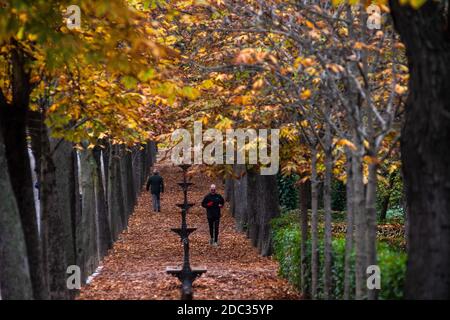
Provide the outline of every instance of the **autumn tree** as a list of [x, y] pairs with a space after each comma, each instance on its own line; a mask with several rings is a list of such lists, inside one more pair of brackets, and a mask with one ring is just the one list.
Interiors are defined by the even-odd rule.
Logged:
[[448, 1], [410, 1], [411, 6], [402, 6], [406, 1], [389, 1], [396, 28], [406, 46], [410, 72], [409, 93], [406, 103], [405, 124], [402, 130], [401, 153], [409, 218], [408, 267], [405, 294], [407, 298], [422, 299], [448, 299], [450, 295], [450, 287], [449, 234], [448, 229], [450, 213], [449, 186], [450, 146], [448, 142], [450, 133], [450, 108], [449, 71], [450, 49]]

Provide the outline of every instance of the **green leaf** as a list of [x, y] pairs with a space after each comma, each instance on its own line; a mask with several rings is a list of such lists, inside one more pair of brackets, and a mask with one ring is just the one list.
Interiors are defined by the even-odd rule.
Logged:
[[122, 78], [121, 82], [125, 85], [126, 89], [132, 89], [136, 88], [138, 81], [134, 77], [130, 76], [126, 76]]
[[187, 86], [182, 89], [182, 95], [187, 98], [191, 100], [195, 100], [196, 99], [200, 96], [200, 92], [198, 89], [191, 87]]

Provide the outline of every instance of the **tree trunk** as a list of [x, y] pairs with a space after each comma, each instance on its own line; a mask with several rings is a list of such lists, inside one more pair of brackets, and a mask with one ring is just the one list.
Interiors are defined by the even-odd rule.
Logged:
[[140, 155], [141, 151], [139, 150], [139, 146], [134, 148], [134, 150], [132, 154], [132, 165], [134, 181], [134, 192], [135, 204], [143, 185], [142, 178], [143, 167], [142, 164], [142, 159]]
[[317, 151], [316, 146], [312, 146], [311, 149], [311, 205], [312, 209], [311, 216], [311, 240], [312, 244], [311, 255], [311, 294], [313, 299], [317, 299], [318, 289], [319, 258], [318, 243], [318, 187], [317, 164]]
[[391, 191], [394, 185], [396, 176], [398, 171], [394, 171], [389, 175], [389, 179], [387, 189], [387, 194], [383, 197], [381, 210], [380, 215], [380, 219], [381, 221], [385, 221], [387, 217], [387, 212], [389, 208], [390, 199]]
[[[108, 199], [109, 185], [108, 181], [110, 164], [110, 154], [112, 146], [109, 142], [105, 142], [106, 148], [102, 150], [103, 168], [104, 172], [103, 172], [105, 180], [104, 181], [105, 195], [107, 207], [109, 206]], [[144, 151], [141, 151], [141, 154], [144, 154]]]
[[[377, 265], [376, 237], [377, 233], [376, 200], [377, 172], [377, 164], [372, 162], [369, 166], [368, 180], [366, 196], [366, 204], [367, 226], [366, 236], [367, 252], [367, 257], [366, 268], [371, 265]], [[377, 299], [379, 290], [377, 289], [368, 290], [368, 299], [373, 300]]]
[[276, 175], [257, 175], [259, 193], [252, 189], [251, 192], [256, 194], [259, 198], [257, 201], [258, 205], [257, 206], [258, 210], [257, 212], [259, 224], [258, 243], [258, 247], [259, 251], [262, 256], [267, 256], [271, 255], [273, 250], [272, 243], [271, 220], [280, 215], [280, 210], [277, 185]]
[[[67, 200], [65, 197], [60, 200], [57, 185], [56, 167], [52, 157], [52, 152], [48, 130], [44, 123], [43, 114], [35, 112], [33, 117], [34, 123], [34, 128], [38, 133], [39, 143], [33, 147], [40, 149], [40, 178], [41, 210], [41, 226], [42, 234], [41, 238], [43, 242], [45, 250], [43, 253], [47, 264], [48, 280], [50, 299], [55, 300], [63, 300], [68, 298], [69, 296], [66, 284], [66, 269], [67, 267], [65, 249], [65, 240], [71, 236], [65, 234], [63, 214], [61, 207], [62, 204], [67, 204]], [[70, 215], [70, 211], [65, 213]]]
[[346, 221], [345, 252], [344, 271], [344, 299], [348, 300], [352, 298], [354, 294], [353, 289], [351, 286], [353, 273], [351, 271], [352, 259], [353, 245], [353, 241], [354, 221], [353, 212], [354, 202], [353, 204], [354, 190], [352, 164], [352, 159], [351, 152], [348, 150], [346, 151], [347, 157], [346, 172], [347, 176], [346, 191], [347, 210]]
[[133, 213], [136, 202], [136, 192], [134, 176], [133, 168], [132, 153], [130, 152], [126, 152], [125, 160], [126, 166], [127, 185], [128, 195], [130, 199], [129, 216]]
[[68, 265], [72, 265], [76, 264], [74, 240], [74, 227], [73, 218], [75, 214], [75, 202], [77, 198], [74, 185], [75, 174], [73, 165], [74, 159], [74, 153], [72, 143], [64, 141], [59, 144], [59, 140], [50, 139], [53, 161], [56, 165], [56, 191], [58, 195], [59, 203], [59, 211], [62, 215], [62, 220], [65, 238], [64, 241], [66, 261]]
[[78, 242], [78, 227], [80, 226], [82, 214], [82, 207], [81, 182], [81, 175], [79, 159], [79, 153], [75, 148], [72, 152], [72, 163], [73, 183], [71, 184], [71, 188], [73, 191], [73, 199], [74, 201], [72, 205], [72, 229], [74, 248], [75, 260], [75, 264], [79, 266], [80, 265], [78, 251], [79, 253]]
[[332, 229], [331, 190], [333, 162], [332, 153], [332, 146], [330, 125], [326, 122], [324, 145], [325, 143], [325, 162], [324, 185], [323, 193], [324, 209], [324, 298], [328, 300], [332, 298]]
[[258, 185], [258, 181], [257, 174], [251, 171], [247, 171], [247, 173], [245, 177], [246, 183], [245, 187], [246, 191], [243, 195], [243, 203], [245, 203], [245, 212], [243, 213], [246, 217], [247, 231], [248, 238], [250, 239], [253, 246], [256, 247], [258, 246], [258, 241], [260, 229], [259, 223], [259, 219], [258, 210], [259, 206], [258, 204], [259, 198], [256, 191], [257, 189], [259, 192]]
[[34, 195], [29, 156], [26, 137], [26, 125], [30, 94], [31, 90], [29, 83], [30, 74], [25, 71], [25, 58], [23, 53], [15, 47], [12, 51], [12, 84], [13, 98], [12, 105], [8, 104], [2, 93], [0, 93], [0, 123], [4, 140], [5, 150], [10, 176], [11, 183], [15, 195], [25, 237], [34, 298], [37, 299], [44, 299], [48, 298], [48, 292], [45, 274], [43, 270], [42, 249], [38, 231], [36, 212], [34, 201]]
[[301, 289], [302, 293], [305, 298], [310, 298], [310, 291], [309, 293], [310, 286], [307, 282], [309, 270], [309, 264], [307, 252], [308, 232], [308, 192], [307, 183], [305, 182], [300, 184], [299, 190], [300, 206], [300, 217], [301, 239], [301, 259], [300, 263], [301, 279]]
[[19, 212], [15, 197], [10, 181], [2, 134], [0, 129], [0, 227], [0, 288], [1, 298], [5, 300], [27, 300], [33, 298], [33, 294], [25, 242], [25, 238], [20, 219]]
[[232, 201], [233, 191], [233, 179], [228, 177], [225, 180], [225, 187], [224, 198], [226, 202], [230, 202]]
[[[47, 273], [50, 297], [52, 300], [63, 300], [69, 298], [69, 292], [66, 285], [66, 273], [67, 263], [66, 252], [70, 255], [73, 264], [74, 262], [72, 237], [70, 191], [70, 180], [66, 177], [70, 176], [70, 172], [64, 165], [71, 166], [71, 148], [69, 143], [69, 149], [64, 149], [64, 143], [54, 143], [57, 149], [53, 149], [48, 130], [44, 122], [44, 109], [48, 104], [48, 100], [41, 100], [42, 109], [38, 112], [29, 112], [29, 130], [32, 134], [32, 141], [31, 145], [35, 156], [41, 158], [37, 161], [39, 169], [38, 176], [40, 197], [41, 225], [41, 235], [44, 259], [45, 264], [44, 267]], [[55, 163], [59, 164], [60, 170], [56, 167]]]
[[[353, 207], [353, 212], [355, 220], [355, 243], [356, 259], [355, 263], [356, 291], [356, 299], [366, 299], [366, 270], [367, 256], [366, 237], [367, 223], [365, 205], [363, 174], [362, 157], [355, 153], [352, 160], [353, 182], [353, 192], [354, 196]], [[358, 149], [361, 153], [363, 146], [360, 145]]]
[[80, 152], [81, 176], [82, 201], [81, 220], [79, 226], [77, 226], [77, 235], [78, 259], [83, 281], [95, 271], [99, 261], [98, 256], [97, 237], [96, 209], [94, 180], [96, 175], [95, 166], [95, 162], [91, 150], [85, 150]]
[[115, 145], [110, 145], [109, 165], [108, 174], [108, 203], [109, 215], [111, 223], [111, 230], [113, 237], [113, 241], [117, 240], [118, 235], [123, 229], [125, 221], [124, 213], [125, 209], [124, 206], [122, 189], [120, 169], [119, 150], [119, 146]]
[[98, 217], [99, 243], [99, 248], [100, 256], [104, 257], [112, 246], [112, 238], [110, 228], [110, 224], [108, 215], [107, 206], [103, 181], [103, 174], [101, 169], [102, 163], [102, 155], [101, 148], [97, 146], [93, 149], [93, 154], [95, 161], [95, 187], [97, 210]]
[[241, 232], [247, 231], [247, 234], [249, 231], [248, 224], [250, 216], [250, 213], [248, 209], [248, 201], [247, 197], [248, 183], [248, 175], [244, 165], [235, 165], [235, 173], [238, 177], [233, 183], [234, 187], [233, 200], [234, 215], [236, 223], [236, 229]]
[[411, 299], [450, 299], [450, 182], [450, 63], [450, 39], [447, 1], [428, 1], [418, 10], [402, 6], [395, 0], [390, 0], [395, 26], [406, 46], [410, 72], [409, 87], [409, 94], [406, 104], [405, 121], [402, 133], [401, 146], [404, 178], [409, 214], [408, 263], [405, 290], [405, 297]]

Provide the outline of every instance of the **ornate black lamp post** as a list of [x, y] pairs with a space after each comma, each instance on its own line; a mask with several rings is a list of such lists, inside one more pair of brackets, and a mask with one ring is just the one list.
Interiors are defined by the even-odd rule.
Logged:
[[196, 278], [206, 272], [206, 269], [192, 269], [190, 265], [189, 248], [189, 235], [197, 229], [195, 228], [187, 228], [186, 215], [188, 211], [194, 204], [192, 203], [188, 203], [187, 196], [188, 188], [193, 184], [188, 182], [187, 181], [187, 171], [191, 165], [180, 165], [180, 167], [183, 171], [183, 182], [177, 183], [182, 187], [184, 195], [184, 203], [176, 205], [181, 208], [181, 228], [172, 228], [171, 230], [179, 235], [183, 244], [184, 254], [183, 264], [181, 268], [174, 268], [168, 267], [166, 270], [167, 273], [177, 277], [182, 282], [181, 291], [181, 300], [192, 300], [193, 296], [193, 292], [192, 285]]

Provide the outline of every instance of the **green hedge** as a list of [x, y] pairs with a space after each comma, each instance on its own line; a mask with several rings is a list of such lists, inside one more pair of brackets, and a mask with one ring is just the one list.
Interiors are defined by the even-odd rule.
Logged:
[[[273, 228], [274, 252], [275, 257], [279, 262], [279, 274], [300, 289], [300, 232], [299, 225], [288, 213], [273, 220], [272, 224]], [[403, 295], [403, 285], [406, 269], [406, 253], [385, 243], [378, 243], [377, 248], [378, 258], [378, 262], [381, 272], [381, 282], [380, 299], [402, 299]], [[344, 272], [345, 242], [345, 238], [335, 238], [332, 243], [333, 249], [333, 274], [334, 296], [337, 299], [343, 299], [344, 283]], [[320, 267], [319, 278], [319, 285], [322, 286], [323, 264], [323, 242], [319, 241], [319, 261]], [[355, 289], [354, 277], [354, 268], [351, 269], [352, 276], [351, 287]], [[310, 253], [311, 243], [308, 243], [308, 258], [310, 262], [311, 251]], [[318, 287], [320, 299], [322, 295], [322, 288]], [[352, 256], [353, 262], [355, 257], [353, 251]], [[310, 285], [310, 279], [307, 280]]]
[[284, 176], [280, 174], [277, 175], [277, 180], [279, 195], [280, 206], [288, 210], [294, 209], [298, 208], [298, 201], [299, 203], [298, 195], [298, 191], [295, 184], [298, 179], [297, 175], [288, 176]]

